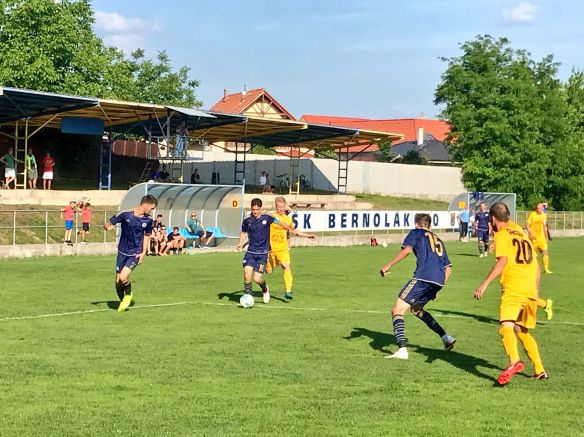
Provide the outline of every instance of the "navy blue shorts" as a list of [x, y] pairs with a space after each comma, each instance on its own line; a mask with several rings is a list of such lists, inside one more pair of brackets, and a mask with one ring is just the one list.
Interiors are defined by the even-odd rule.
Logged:
[[253, 267], [253, 271], [260, 273], [264, 273], [268, 258], [268, 254], [257, 254], [246, 252], [246, 253], [242, 262], [243, 267], [249, 266]]
[[412, 279], [405, 284], [398, 296], [400, 299], [413, 306], [423, 306], [431, 300], [435, 299], [437, 294], [442, 288], [442, 286], [433, 283]]
[[478, 241], [483, 241], [484, 243], [488, 243], [489, 241], [489, 231], [487, 230], [479, 230], [477, 229], [476, 233]]
[[134, 270], [138, 264], [139, 256], [133, 255], [129, 256], [118, 252], [116, 264], [116, 273], [120, 273], [124, 267], [128, 267], [129, 269]]

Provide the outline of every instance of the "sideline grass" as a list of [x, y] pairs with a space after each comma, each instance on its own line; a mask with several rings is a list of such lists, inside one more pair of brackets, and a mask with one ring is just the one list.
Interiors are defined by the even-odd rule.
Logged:
[[267, 306], [258, 302], [250, 311], [236, 307], [241, 287], [240, 253], [146, 259], [134, 274], [135, 306], [125, 314], [117, 313], [112, 285], [114, 257], [49, 258], [1, 261], [2, 303], [0, 310], [0, 435], [108, 435], [449, 435], [577, 435], [582, 432], [580, 408], [584, 401], [583, 364], [584, 311], [578, 286], [584, 281], [582, 239], [554, 239], [550, 250], [554, 275], [543, 277], [542, 292], [555, 299], [555, 319], [534, 330], [551, 380], [542, 383], [530, 380], [531, 364], [505, 388], [492, 386], [505, 361], [497, 332], [498, 287], [492, 285], [483, 301], [473, 301], [472, 292], [493, 263], [492, 258], [477, 259], [475, 244], [449, 243], [448, 250], [455, 267], [452, 281], [428, 308], [458, 341], [454, 352], [443, 353], [439, 339], [414, 317], [406, 316], [406, 331], [411, 344], [409, 362], [395, 362], [382, 357], [395, 349], [388, 312], [399, 289], [412, 273], [413, 259], [405, 260], [388, 279], [378, 277], [378, 267], [396, 253], [399, 247], [299, 248], [293, 251], [296, 297], [290, 304], [282, 301], [281, 271], [268, 280], [275, 298]]

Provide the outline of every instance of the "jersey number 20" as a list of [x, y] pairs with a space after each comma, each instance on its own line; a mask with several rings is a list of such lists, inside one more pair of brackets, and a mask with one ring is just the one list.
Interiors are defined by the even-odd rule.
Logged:
[[531, 245], [528, 241], [524, 240], [519, 240], [514, 238], [512, 241], [513, 246], [515, 246], [517, 251], [516, 252], [515, 262], [518, 264], [530, 264], [533, 260], [533, 253]]

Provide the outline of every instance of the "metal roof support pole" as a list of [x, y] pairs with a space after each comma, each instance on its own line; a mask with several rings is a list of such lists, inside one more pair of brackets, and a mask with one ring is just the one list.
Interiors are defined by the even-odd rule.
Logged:
[[[234, 185], [242, 185], [245, 180], [246, 167], [247, 147], [247, 143], [243, 143], [235, 142], [235, 155], [234, 178]], [[242, 148], [240, 151], [240, 146]]]
[[99, 190], [111, 190], [111, 169], [112, 147], [113, 142], [111, 132], [109, 132], [106, 140], [102, 136], [102, 140], [100, 150], [100, 163], [99, 172], [100, 176], [99, 183]]
[[289, 173], [289, 194], [292, 195], [292, 194], [299, 195], [300, 193], [299, 185], [300, 185], [299, 177], [300, 161], [300, 146], [296, 145], [292, 145], [289, 149], [290, 150]]
[[[29, 128], [29, 120], [28, 117], [25, 121], [24, 145], [22, 157], [22, 162], [15, 162], [16, 173], [17, 183], [18, 181], [18, 175], [22, 173], [17, 170], [21, 164], [23, 168], [22, 176], [23, 174], [23, 180], [21, 186], [25, 191], [27, 188], [27, 181], [28, 177], [26, 165], [26, 156], [28, 152]], [[18, 152], [15, 156], [18, 158]], [[18, 184], [15, 186], [18, 187]]]
[[[337, 160], [338, 160], [338, 168], [337, 191], [340, 194], [346, 194], [347, 192], [348, 167], [349, 161], [349, 147], [348, 145], [343, 149], [339, 149]], [[345, 149], [345, 152], [341, 151]]]

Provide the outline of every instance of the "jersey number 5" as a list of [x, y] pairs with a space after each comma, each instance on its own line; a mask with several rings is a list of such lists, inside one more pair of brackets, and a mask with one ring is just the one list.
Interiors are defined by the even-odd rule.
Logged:
[[517, 251], [516, 252], [515, 260], [517, 264], [530, 264], [533, 260], [533, 251], [531, 245], [528, 241], [524, 240], [519, 240], [514, 238], [512, 241], [513, 246], [515, 246]]
[[439, 256], [443, 256], [443, 246], [441, 241], [434, 234], [427, 232], [425, 232], [425, 236], [429, 239], [429, 243], [432, 250], [435, 253]]

